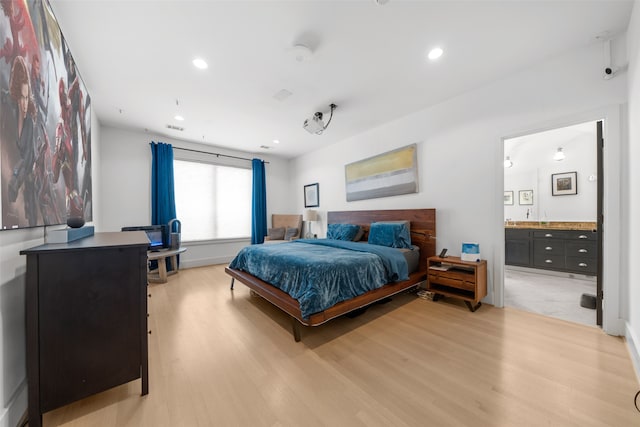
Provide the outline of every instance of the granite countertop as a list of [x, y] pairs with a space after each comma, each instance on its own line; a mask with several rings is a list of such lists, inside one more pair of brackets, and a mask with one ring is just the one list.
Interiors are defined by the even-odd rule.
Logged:
[[544, 223], [537, 221], [509, 221], [505, 223], [505, 228], [516, 228], [541, 229], [574, 230], [595, 230], [597, 226], [596, 222], [577, 222], [555, 221], [551, 221]]

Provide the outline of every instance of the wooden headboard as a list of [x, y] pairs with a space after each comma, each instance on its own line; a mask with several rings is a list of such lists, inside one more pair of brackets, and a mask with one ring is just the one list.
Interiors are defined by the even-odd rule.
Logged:
[[410, 221], [410, 227], [412, 243], [420, 248], [420, 263], [419, 270], [425, 271], [427, 268], [427, 258], [435, 255], [436, 245], [435, 241], [436, 235], [436, 209], [405, 209], [401, 210], [380, 210], [358, 211], [344, 211], [328, 212], [327, 220], [328, 224], [337, 223], [346, 223], [360, 225], [366, 233], [362, 239], [367, 240], [369, 231], [370, 223], [378, 221], [389, 221], [406, 220]]

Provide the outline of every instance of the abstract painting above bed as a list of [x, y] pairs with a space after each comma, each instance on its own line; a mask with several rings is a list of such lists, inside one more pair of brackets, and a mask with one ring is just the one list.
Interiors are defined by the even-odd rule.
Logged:
[[398, 249], [345, 241], [326, 239], [303, 239], [279, 245], [254, 245], [243, 248], [229, 266], [229, 268], [245, 271], [287, 293], [299, 302], [303, 319], [315, 313], [389, 283], [408, 279], [407, 261]]

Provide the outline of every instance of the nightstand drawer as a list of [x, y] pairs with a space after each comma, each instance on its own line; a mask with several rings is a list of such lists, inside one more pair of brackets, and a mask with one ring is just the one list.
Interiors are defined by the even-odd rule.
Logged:
[[438, 284], [454, 288], [475, 291], [475, 282], [470, 282], [460, 278], [451, 277], [447, 277], [447, 275], [439, 274], [433, 274], [429, 273], [428, 279], [431, 284]]

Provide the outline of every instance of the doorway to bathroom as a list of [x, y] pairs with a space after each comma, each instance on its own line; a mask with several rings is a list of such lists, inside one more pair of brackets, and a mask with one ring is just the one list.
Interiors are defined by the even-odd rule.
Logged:
[[505, 235], [504, 305], [573, 322], [594, 326], [602, 324], [602, 195], [603, 191], [602, 178], [602, 121], [591, 121], [504, 140], [504, 213]]

